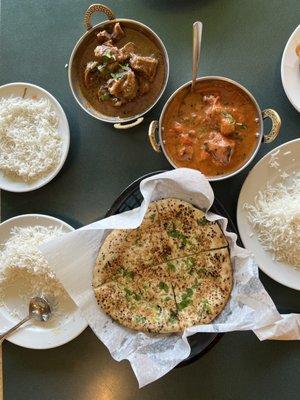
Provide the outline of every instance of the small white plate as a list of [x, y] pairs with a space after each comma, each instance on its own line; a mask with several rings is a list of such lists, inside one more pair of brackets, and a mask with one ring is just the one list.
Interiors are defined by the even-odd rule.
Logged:
[[[17, 345], [28, 348], [35, 349], [47, 349], [60, 346], [76, 338], [88, 325], [85, 319], [83, 319], [79, 310], [70, 298], [70, 302], [67, 304], [68, 316], [61, 320], [59, 324], [55, 324], [55, 320], [51, 325], [51, 320], [43, 325], [40, 324], [36, 325], [29, 322], [6, 339]], [[48, 227], [53, 226], [62, 227], [63, 232], [69, 232], [75, 230], [70, 225], [56, 218], [50, 216], [38, 214], [27, 214], [12, 218], [0, 224], [0, 251], [5, 242], [9, 239], [12, 227], [23, 227], [39, 225]], [[3, 305], [0, 309], [0, 321], [1, 333], [5, 330], [15, 325], [19, 320], [11, 315]], [[20, 298], [11, 296], [11, 302], [10, 307], [17, 310], [20, 309]]]
[[26, 88], [26, 98], [44, 98], [48, 99], [57, 115], [59, 121], [58, 128], [58, 132], [62, 140], [62, 148], [61, 159], [58, 165], [46, 175], [38, 179], [28, 183], [17, 177], [15, 178], [10, 177], [0, 171], [0, 189], [12, 192], [26, 192], [35, 190], [49, 183], [59, 172], [64, 164], [69, 150], [70, 138], [69, 125], [64, 111], [58, 101], [47, 91], [33, 84], [19, 82], [17, 83], [10, 83], [0, 87], [0, 97], [8, 97], [12, 96], [17, 97], [21, 97], [24, 95], [24, 91]]
[[299, 113], [300, 111], [300, 60], [295, 51], [296, 47], [300, 44], [300, 24], [294, 31], [290, 37], [287, 43], [283, 53], [281, 65], [281, 76], [283, 87], [288, 98], [291, 103]]
[[[239, 196], [237, 208], [237, 221], [239, 233], [245, 248], [252, 252], [261, 270], [270, 277], [276, 281], [290, 288], [300, 290], [300, 269], [297, 269], [288, 264], [280, 262], [274, 261], [271, 253], [264, 250], [261, 244], [258, 240], [255, 231], [252, 226], [248, 221], [247, 216], [247, 212], [243, 207], [245, 203], [253, 204], [255, 197], [259, 191], [264, 189], [268, 180], [272, 184], [280, 179], [280, 174], [285, 172], [291, 175], [295, 172], [300, 171], [300, 139], [296, 139], [279, 146], [270, 152], [265, 156], [256, 164], [247, 177], [244, 183]], [[278, 150], [280, 150], [277, 156], [278, 158], [279, 168], [281, 171], [269, 165], [270, 155]], [[291, 152], [288, 154], [284, 153]]]

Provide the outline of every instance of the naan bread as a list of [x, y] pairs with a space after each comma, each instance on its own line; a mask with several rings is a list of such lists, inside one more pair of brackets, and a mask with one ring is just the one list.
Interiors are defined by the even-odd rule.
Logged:
[[166, 333], [183, 331], [186, 327], [210, 322], [222, 311], [228, 300], [232, 286], [232, 271], [227, 241], [218, 224], [207, 221], [203, 212], [188, 203], [175, 199], [165, 199], [151, 203], [140, 227], [132, 230], [115, 230], [109, 234], [101, 248], [94, 268], [93, 283], [95, 295], [99, 306], [116, 321], [129, 328], [141, 331]]

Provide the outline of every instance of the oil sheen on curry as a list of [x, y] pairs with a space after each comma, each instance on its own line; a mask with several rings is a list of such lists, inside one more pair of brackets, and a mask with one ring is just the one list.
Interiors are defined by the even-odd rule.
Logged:
[[91, 41], [86, 47], [80, 61], [80, 67], [81, 89], [84, 96], [94, 109], [103, 114], [108, 116], [124, 118], [137, 115], [148, 109], [157, 99], [164, 83], [165, 75], [164, 61], [161, 52], [154, 42], [142, 32], [132, 28], [124, 26], [118, 22], [108, 26], [105, 30], [97, 31]]
[[171, 160], [179, 167], [187, 167], [199, 170], [207, 176], [214, 176], [221, 175], [235, 171], [247, 161], [253, 152], [258, 140], [260, 127], [257, 109], [249, 96], [236, 86], [228, 82], [212, 80], [207, 80], [196, 83], [195, 91], [191, 92], [190, 87], [185, 88], [176, 95], [167, 108], [162, 121], [162, 138], [166, 152]]

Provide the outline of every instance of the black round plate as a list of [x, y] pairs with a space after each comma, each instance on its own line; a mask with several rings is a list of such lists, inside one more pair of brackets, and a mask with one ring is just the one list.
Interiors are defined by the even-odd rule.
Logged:
[[[143, 200], [139, 187], [141, 181], [146, 178], [167, 171], [157, 171], [145, 175], [139, 178], [132, 183], [120, 194], [106, 214], [106, 217], [136, 208], [140, 206]], [[224, 335], [221, 333], [197, 333], [187, 338], [191, 348], [190, 356], [178, 365], [178, 367], [184, 366], [194, 361], [211, 349], [220, 339]], [[213, 205], [210, 210], [215, 213], [223, 216], [228, 219], [228, 230], [233, 232], [238, 235], [237, 230], [228, 214], [219, 201], [216, 198]]]

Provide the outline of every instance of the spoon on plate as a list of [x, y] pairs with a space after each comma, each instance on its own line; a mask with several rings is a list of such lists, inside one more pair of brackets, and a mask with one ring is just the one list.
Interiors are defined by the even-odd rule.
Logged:
[[29, 303], [29, 312], [27, 317], [26, 317], [16, 325], [0, 336], [0, 344], [11, 334], [21, 326], [28, 321], [32, 319], [45, 322], [49, 320], [51, 313], [51, 309], [49, 304], [46, 299], [45, 299], [41, 297], [32, 297]]
[[193, 49], [192, 70], [192, 80], [191, 91], [193, 91], [195, 87], [197, 76], [198, 69], [200, 58], [201, 47], [202, 31], [202, 22], [196, 21], [193, 25]]

